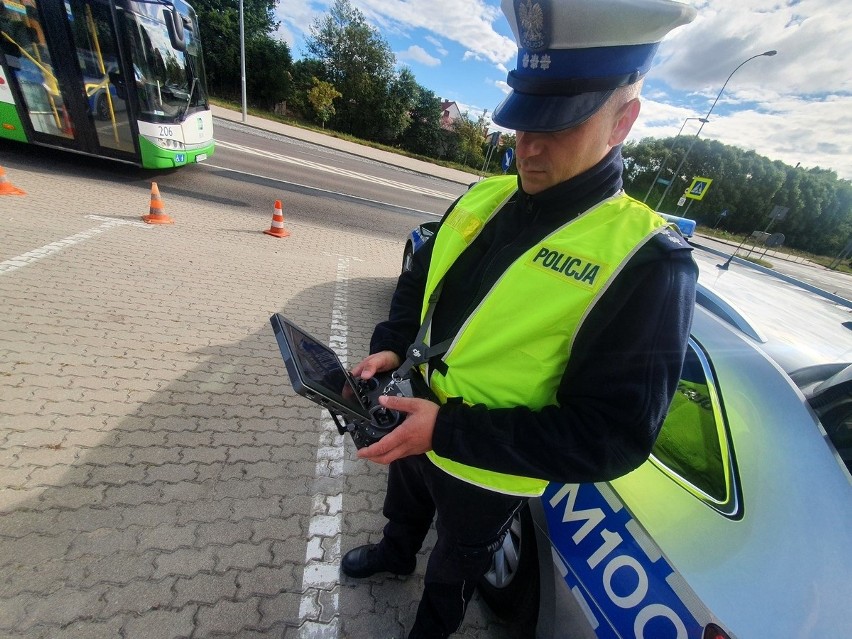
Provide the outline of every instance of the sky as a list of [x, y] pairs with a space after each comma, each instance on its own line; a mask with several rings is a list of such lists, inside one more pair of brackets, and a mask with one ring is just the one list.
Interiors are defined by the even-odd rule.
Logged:
[[[692, 23], [670, 32], [659, 48], [655, 61], [646, 77], [641, 114], [628, 140], [657, 137], [694, 136], [702, 123], [687, 118], [705, 118], [721, 88], [726, 87], [700, 132], [701, 138], [736, 146], [793, 166], [834, 170], [841, 179], [852, 180], [852, 31], [852, 1], [843, 0], [691, 0], [699, 15]], [[506, 74], [516, 66], [517, 46], [497, 0], [349, 0], [388, 42], [400, 66], [408, 66], [420, 85], [457, 104], [475, 118], [485, 110], [487, 117], [508, 93]], [[280, 24], [278, 36], [289, 44], [295, 60], [308, 56], [304, 44], [316, 19], [326, 16], [332, 0], [279, 0], [275, 12]], [[774, 49], [778, 55], [756, 57], [735, 70], [746, 59]]]

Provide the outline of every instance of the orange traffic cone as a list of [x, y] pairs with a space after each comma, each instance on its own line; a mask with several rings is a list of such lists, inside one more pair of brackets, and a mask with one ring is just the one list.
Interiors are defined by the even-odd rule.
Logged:
[[26, 192], [18, 188], [11, 184], [5, 174], [5, 169], [0, 166], [0, 195], [26, 195]]
[[284, 227], [284, 219], [282, 209], [282, 204], [280, 200], [276, 200], [274, 207], [273, 217], [270, 229], [263, 231], [264, 233], [272, 236], [281, 238], [283, 237], [287, 237], [291, 234]]
[[142, 216], [142, 220], [149, 224], [173, 224], [174, 220], [164, 212], [164, 208], [156, 182], [151, 182], [151, 193], [149, 214]]

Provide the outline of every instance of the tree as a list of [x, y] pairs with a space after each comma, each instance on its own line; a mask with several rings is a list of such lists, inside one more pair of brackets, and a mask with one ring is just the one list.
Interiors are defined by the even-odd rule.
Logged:
[[311, 59], [303, 59], [295, 62], [292, 67], [292, 92], [288, 104], [288, 110], [292, 111], [298, 116], [308, 118], [313, 109], [308, 99], [308, 94], [312, 87], [314, 78], [327, 81], [325, 67], [320, 61]]
[[[193, 0], [192, 4], [198, 16], [205, 55], [205, 65], [208, 84], [211, 93], [225, 97], [233, 98], [241, 95], [239, 16], [239, 5], [232, 0]], [[257, 39], [270, 43], [275, 42], [271, 36], [279, 24], [274, 20], [273, 10], [278, 0], [243, 0], [244, 18], [244, 29], [247, 53], [251, 42]], [[259, 69], [251, 69], [253, 63], [247, 54], [247, 81], [251, 83], [249, 69], [255, 72]]]
[[410, 112], [410, 123], [400, 140], [403, 147], [411, 152], [436, 158], [440, 158], [441, 136], [441, 100], [431, 91], [417, 84], [413, 100], [413, 105]]
[[313, 77], [313, 87], [308, 93], [308, 99], [324, 129], [326, 123], [335, 112], [335, 108], [333, 104], [334, 99], [341, 97], [341, 93], [335, 89], [333, 85]]
[[487, 124], [484, 112], [475, 122], [470, 116], [469, 112], [465, 111], [460, 117], [453, 121], [452, 126], [453, 131], [459, 136], [461, 157], [457, 159], [460, 163], [478, 169], [482, 168], [485, 158], [483, 150], [487, 128]]
[[391, 79], [388, 85], [386, 98], [382, 100], [379, 116], [380, 128], [376, 140], [390, 144], [397, 143], [402, 135], [409, 127], [412, 121], [412, 114], [420, 87], [417, 83], [412, 72], [407, 68], [403, 68], [396, 76]]
[[347, 129], [355, 134], [368, 139], [376, 139], [384, 136], [389, 128], [394, 129], [393, 123], [387, 121], [388, 109], [385, 103], [390, 95], [390, 87], [394, 77], [395, 58], [388, 44], [377, 30], [368, 24], [363, 14], [352, 7], [348, 0], [335, 0], [326, 16], [316, 20], [310, 29], [311, 35], [306, 41], [306, 47], [309, 53], [324, 66], [326, 79], [342, 93], [343, 100], [333, 124], [339, 129]]
[[[689, 201], [688, 217], [709, 227], [716, 226], [722, 210], [728, 211], [723, 224], [725, 229], [740, 234], [767, 230], [784, 233], [786, 246], [822, 255], [834, 255], [845, 245], [852, 232], [852, 182], [838, 179], [833, 171], [817, 168], [805, 170], [763, 157], [754, 152], [708, 140], [696, 140], [678, 175], [672, 173], [683, 158], [688, 144], [676, 145], [665, 165], [673, 171], [663, 170], [663, 177], [673, 180], [673, 186], [659, 210], [683, 214], [687, 209], [675, 211], [677, 200], [695, 176], [713, 178], [713, 184], [702, 201]], [[625, 163], [625, 190], [635, 197], [643, 199], [666, 151], [673, 141], [671, 137], [667, 140], [647, 139], [625, 145], [623, 152]], [[770, 214], [776, 205], [789, 209], [784, 220], [771, 220]], [[657, 205], [663, 188], [659, 186], [652, 190], [647, 202], [652, 207]]]
[[289, 47], [285, 42], [276, 40], [266, 36], [259, 36], [246, 43], [247, 73], [247, 95], [253, 105], [270, 110], [278, 103], [291, 98], [293, 92], [292, 69], [292, 59]]

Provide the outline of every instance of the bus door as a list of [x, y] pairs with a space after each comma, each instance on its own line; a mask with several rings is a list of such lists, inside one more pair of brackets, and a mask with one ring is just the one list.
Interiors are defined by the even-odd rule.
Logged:
[[12, 84], [17, 93], [20, 117], [31, 141], [119, 159], [133, 160], [137, 155], [128, 107], [110, 80], [110, 75], [119, 72], [120, 64], [113, 14], [109, 4], [95, 0], [0, 0], [0, 41]]

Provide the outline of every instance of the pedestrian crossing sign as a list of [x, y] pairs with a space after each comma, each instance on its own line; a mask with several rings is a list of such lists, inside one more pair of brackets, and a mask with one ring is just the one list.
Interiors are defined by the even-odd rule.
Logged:
[[697, 200], [702, 200], [713, 180], [709, 178], [701, 177], [694, 177], [693, 182], [684, 194], [685, 197]]

